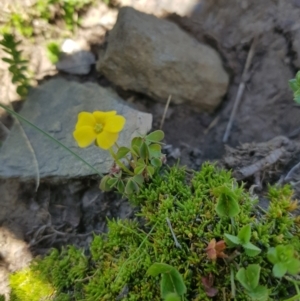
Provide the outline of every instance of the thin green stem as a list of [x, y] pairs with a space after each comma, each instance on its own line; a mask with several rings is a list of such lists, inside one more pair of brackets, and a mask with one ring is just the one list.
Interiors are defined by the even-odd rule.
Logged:
[[111, 155], [115, 161], [118, 166], [119, 164], [119, 168], [120, 166], [123, 170], [124, 171], [131, 175], [134, 175], [134, 173], [127, 168], [119, 159], [117, 159], [116, 155], [113, 150], [112, 148], [113, 147], [109, 148], [109, 151]]
[[91, 169], [97, 174], [101, 177], [103, 177], [103, 174], [96, 169], [81, 157], [74, 152], [62, 143], [43, 130], [38, 127], [25, 118], [23, 117], [19, 114], [12, 110], [2, 104], [0, 104], [0, 108], [1, 107], [6, 110], [6, 111], [20, 120], [25, 122], [25, 123], [29, 125], [39, 132], [60, 146], [74, 156], [74, 157], [82, 162]]
[[235, 298], [236, 292], [236, 288], [234, 280], [234, 271], [232, 267], [231, 266], [230, 272], [231, 288], [231, 298]]

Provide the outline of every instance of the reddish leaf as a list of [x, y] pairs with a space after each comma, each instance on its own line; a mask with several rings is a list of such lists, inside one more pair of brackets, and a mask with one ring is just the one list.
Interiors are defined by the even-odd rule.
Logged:
[[215, 239], [212, 239], [205, 250], [209, 259], [213, 260], [213, 261], [217, 259], [218, 258], [227, 258], [228, 256], [223, 252], [226, 248], [226, 245], [224, 240], [222, 240], [218, 242], [217, 243]]
[[218, 293], [218, 289], [213, 287], [211, 288], [205, 290], [205, 291], [208, 297], [213, 297], [217, 295]]
[[218, 291], [218, 289], [214, 287], [213, 288], [214, 279], [213, 275], [211, 273], [206, 277], [202, 277], [202, 283], [204, 287], [206, 293], [208, 297], [213, 297], [217, 295]]

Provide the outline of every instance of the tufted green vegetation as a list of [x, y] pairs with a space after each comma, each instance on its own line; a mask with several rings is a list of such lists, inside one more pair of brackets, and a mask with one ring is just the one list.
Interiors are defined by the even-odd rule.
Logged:
[[[164, 170], [149, 183], [144, 185], [139, 193], [130, 196], [131, 203], [139, 208], [135, 220], [108, 220], [109, 233], [94, 237], [89, 249], [85, 251], [71, 247], [60, 251], [54, 250], [45, 258], [35, 260], [31, 265], [28, 277], [39, 277], [41, 283], [48, 283], [54, 292], [44, 292], [44, 300], [124, 300], [128, 301], [149, 300], [183, 300], [196, 301], [213, 299], [220, 301], [233, 299], [238, 301], [255, 300], [297, 300], [299, 292], [296, 274], [300, 272], [298, 256], [300, 249], [298, 219], [290, 213], [296, 208], [296, 203], [292, 199], [292, 191], [289, 186], [279, 187], [269, 187], [268, 199], [270, 203], [268, 209], [259, 208], [257, 197], [250, 194], [232, 178], [230, 172], [217, 169], [214, 165], [204, 164], [199, 172], [190, 171], [175, 166]], [[13, 300], [34, 300], [26, 286], [31, 280], [24, 280], [24, 285], [20, 285], [20, 280], [25, 275], [20, 272], [11, 277]], [[26, 298], [18, 298], [16, 283], [23, 287]], [[278, 271], [274, 264], [280, 265], [282, 261], [288, 267]], [[287, 246], [288, 252], [282, 257], [282, 248], [277, 246]]]

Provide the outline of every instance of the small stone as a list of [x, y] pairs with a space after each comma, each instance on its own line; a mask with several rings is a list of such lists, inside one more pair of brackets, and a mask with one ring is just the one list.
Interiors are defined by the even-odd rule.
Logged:
[[71, 54], [80, 51], [81, 49], [80, 45], [78, 43], [71, 39], [66, 39], [63, 43], [61, 47], [62, 52], [63, 52], [67, 54]]
[[181, 155], [181, 152], [179, 148], [175, 148], [170, 154], [169, 156], [175, 159], [179, 159]]
[[61, 71], [63, 71], [67, 73], [81, 75], [87, 74], [89, 73], [91, 69], [91, 65], [95, 64], [95, 58], [93, 54], [91, 52], [82, 50], [71, 54], [61, 56], [59, 62], [56, 63], [56, 68]]

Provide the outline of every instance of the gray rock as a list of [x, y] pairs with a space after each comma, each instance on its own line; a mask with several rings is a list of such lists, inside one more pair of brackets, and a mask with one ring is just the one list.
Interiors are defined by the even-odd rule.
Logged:
[[116, 0], [116, 3], [120, 6], [131, 6], [137, 10], [147, 13], [158, 15], [162, 15], [168, 13], [175, 13], [184, 16], [188, 15], [194, 8], [199, 6], [199, 0], [184, 0], [186, 1], [178, 0]]
[[[77, 119], [78, 113], [82, 111], [92, 112], [97, 110], [102, 111], [115, 110], [126, 118], [126, 124], [118, 141], [118, 145], [128, 145], [134, 136], [147, 133], [151, 129], [152, 115], [140, 112], [128, 107], [124, 101], [118, 97], [116, 93], [92, 83], [79, 84], [59, 78], [51, 80], [40, 86], [32, 89], [20, 113], [24, 117], [40, 128], [49, 133], [77, 154], [102, 173], [107, 173], [111, 167], [112, 161], [108, 151], [103, 150], [93, 145], [84, 149], [78, 147], [72, 135]], [[64, 149], [28, 125], [24, 124], [24, 128], [36, 155], [41, 179], [52, 177], [59, 179], [64, 178], [73, 178], [95, 174], [95, 172]], [[36, 174], [33, 156], [19, 126], [15, 123], [10, 134], [0, 150], [0, 178], [20, 177], [27, 179], [34, 179]]]
[[82, 75], [87, 74], [90, 72], [92, 63], [93, 64], [95, 64], [95, 58], [93, 54], [91, 52], [82, 50], [71, 54], [64, 54], [56, 64], [56, 68], [61, 71], [68, 72], [66, 73], [73, 74]]
[[143, 93], [155, 99], [166, 102], [168, 96], [172, 94], [172, 103], [187, 103], [192, 105], [197, 109], [214, 110], [220, 103], [223, 96], [226, 92], [229, 80], [228, 74], [224, 71], [219, 54], [213, 49], [205, 45], [201, 44], [182, 30], [175, 24], [166, 20], [159, 19], [154, 16], [145, 14], [128, 7], [120, 8], [117, 22], [108, 37], [106, 49], [100, 51], [97, 69], [113, 82], [126, 90], [131, 90]]

